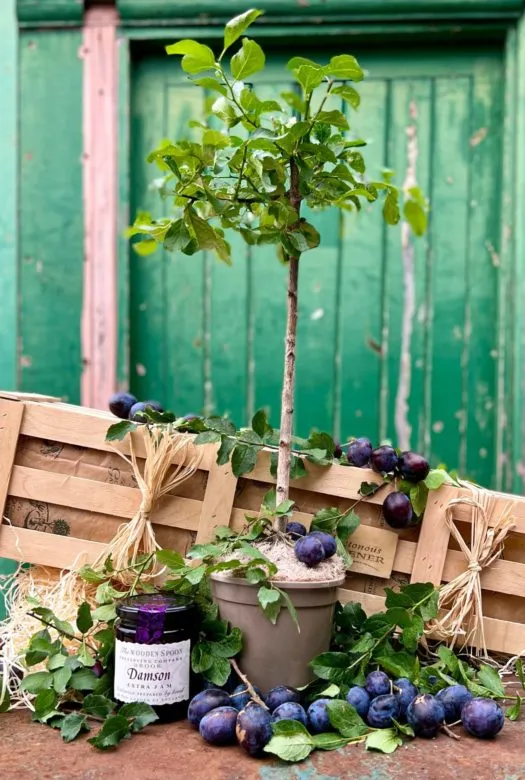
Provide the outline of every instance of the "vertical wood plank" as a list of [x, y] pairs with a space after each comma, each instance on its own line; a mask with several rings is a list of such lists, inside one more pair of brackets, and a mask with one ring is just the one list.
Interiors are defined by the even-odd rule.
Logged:
[[3, 514], [8, 493], [8, 489], [23, 415], [24, 411], [24, 403], [0, 398], [0, 534], [1, 532], [1, 519]]
[[108, 397], [116, 390], [117, 352], [117, 256], [116, 236], [117, 214], [117, 64], [116, 35], [117, 15], [115, 9], [95, 7], [87, 11], [84, 24], [82, 54], [83, 58], [84, 224], [84, 295], [82, 315], [82, 349], [84, 366], [81, 391], [83, 404], [95, 408], [105, 408]]
[[427, 504], [420, 530], [416, 553], [411, 576], [411, 582], [430, 582], [436, 586], [440, 586], [450, 537], [450, 531], [445, 521], [444, 511], [448, 501], [455, 495], [454, 490], [446, 487], [436, 491], [430, 491]]
[[16, 0], [5, 0], [0, 5], [0, 30], [2, 30], [2, 44], [0, 48], [0, 75], [2, 86], [3, 115], [0, 124], [0, 170], [2, 174], [0, 186], [2, 208], [0, 212], [0, 298], [2, 302], [0, 309], [0, 332], [2, 336], [2, 347], [0, 351], [0, 387], [12, 390], [17, 389], [18, 367], [17, 347], [18, 335], [17, 292], [18, 288], [18, 245], [17, 241], [18, 213], [18, 169], [17, 165], [18, 143], [18, 58], [18, 33], [16, 21]]
[[229, 526], [231, 517], [238, 479], [233, 475], [230, 462], [223, 466], [219, 466], [214, 462], [210, 470], [203, 502], [201, 517], [196, 539], [197, 543], [206, 543], [214, 539], [214, 528], [220, 525]]
[[20, 376], [19, 389], [62, 397], [74, 403], [79, 401], [82, 363], [80, 329], [82, 302], [83, 256], [83, 220], [81, 162], [82, 69], [79, 54], [81, 35], [79, 30], [22, 31], [20, 39], [20, 281], [19, 287], [20, 347]]
[[117, 384], [119, 389], [128, 391], [130, 380], [130, 292], [129, 263], [130, 247], [124, 231], [130, 224], [130, 130], [130, 45], [127, 37], [123, 36], [117, 39], [118, 74], [118, 194], [119, 198], [117, 223], [118, 229], [117, 241], [118, 333], [117, 360]]

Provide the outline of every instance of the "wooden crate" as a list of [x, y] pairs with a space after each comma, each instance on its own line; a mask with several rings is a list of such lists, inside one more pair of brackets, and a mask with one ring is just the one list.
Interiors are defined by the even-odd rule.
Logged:
[[[115, 451], [116, 446], [129, 455], [129, 440], [116, 445], [105, 442], [106, 429], [116, 420], [111, 414], [60, 403], [47, 403], [0, 397], [0, 508], [13, 524], [0, 527], [0, 557], [60, 568], [70, 568], [81, 554], [88, 563], [96, 560], [121, 523], [135, 514], [141, 499], [130, 468]], [[368, 613], [383, 609], [385, 586], [421, 581], [439, 584], [452, 579], [466, 568], [465, 558], [451, 542], [443, 511], [449, 501], [463, 492], [447, 486], [431, 493], [422, 526], [399, 534], [385, 527], [380, 508], [390, 488], [386, 487], [379, 494], [362, 501], [358, 491], [362, 482], [381, 480], [373, 471], [337, 466], [323, 468], [307, 463], [308, 475], [291, 484], [290, 496], [296, 503], [295, 518], [309, 526], [314, 513], [325, 506], [346, 509], [359, 501], [355, 509], [362, 523], [349, 542], [354, 564], [339, 592], [341, 602], [359, 601]], [[264, 495], [275, 480], [270, 476], [268, 452], [261, 453], [254, 471], [239, 480], [233, 476], [230, 465], [216, 466], [216, 445], [203, 445], [199, 470], [172, 495], [166, 496], [151, 515], [158, 542], [164, 547], [186, 552], [194, 541], [205, 542], [213, 538], [216, 525], [227, 525], [239, 531], [245, 523], [245, 515], [258, 512]], [[486, 637], [489, 649], [515, 654], [525, 649], [525, 498], [516, 498], [516, 528], [506, 542], [504, 558], [482, 574]], [[472, 510], [458, 505], [455, 518], [467, 537]], [[133, 434], [134, 447], [139, 456], [144, 454], [141, 431]], [[70, 534], [56, 535], [67, 528], [56, 520], [64, 520]], [[502, 506], [509, 498], [501, 496]]]

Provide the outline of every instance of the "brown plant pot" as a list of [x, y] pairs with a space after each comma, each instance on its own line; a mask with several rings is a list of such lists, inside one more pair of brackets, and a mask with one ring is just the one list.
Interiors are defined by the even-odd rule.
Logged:
[[257, 600], [258, 586], [251, 585], [241, 578], [223, 577], [214, 573], [211, 578], [214, 599], [218, 606], [221, 618], [240, 628], [243, 634], [243, 650], [238, 663], [251, 682], [265, 691], [280, 684], [296, 687], [301, 687], [311, 682], [314, 676], [308, 664], [316, 655], [329, 650], [337, 588], [344, 580], [325, 582], [274, 582], [281, 589], [287, 592], [297, 612], [300, 634], [286, 607], [282, 608], [276, 624], [272, 625], [263, 612]]

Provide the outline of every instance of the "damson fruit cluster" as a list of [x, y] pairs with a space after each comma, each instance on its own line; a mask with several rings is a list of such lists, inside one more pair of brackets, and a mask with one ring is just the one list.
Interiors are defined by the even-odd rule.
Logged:
[[417, 737], [434, 738], [445, 724], [455, 724], [461, 722], [468, 733], [476, 737], [485, 739], [495, 737], [503, 727], [504, 723], [503, 709], [492, 699], [474, 698], [465, 686], [456, 684], [443, 688], [434, 696], [427, 694], [420, 694], [415, 686], [407, 678], [400, 678], [392, 681], [383, 671], [376, 671], [369, 674], [364, 687], [353, 686], [348, 692], [347, 701], [372, 728], [382, 729], [391, 728], [396, 723], [409, 723]]
[[332, 535], [324, 532], [316, 531], [308, 533], [304, 525], [297, 522], [289, 522], [286, 527], [286, 533], [296, 540], [294, 549], [297, 559], [310, 568], [317, 566], [320, 562], [333, 556], [336, 551], [336, 540]]
[[[121, 419], [128, 420], [139, 423], [147, 422], [147, 418], [145, 413], [147, 409], [159, 412], [164, 412], [162, 405], [156, 401], [150, 400], [142, 402], [138, 401], [136, 397], [129, 393], [119, 392], [110, 397], [108, 405], [110, 410], [113, 414]], [[197, 419], [199, 415], [191, 414], [186, 414], [183, 419], [188, 422]], [[187, 429], [182, 426], [178, 427], [179, 432], [185, 432]]]
[[285, 686], [276, 686], [264, 696], [258, 688], [253, 689], [266, 706], [264, 707], [252, 698], [246, 684], [240, 683], [230, 695], [224, 689], [212, 688], [206, 689], [195, 696], [190, 703], [188, 710], [188, 720], [200, 733], [203, 739], [210, 744], [219, 746], [237, 743], [251, 756], [261, 756], [265, 747], [272, 737], [272, 722], [283, 720], [298, 720], [307, 726], [307, 713], [301, 705], [300, 693], [295, 689]]
[[[372, 451], [370, 463], [373, 469], [385, 475], [391, 474], [415, 485], [426, 478], [430, 470], [429, 462], [421, 455], [415, 452], [407, 451], [398, 454], [394, 448], [389, 445], [383, 445]], [[416, 518], [409, 496], [405, 492], [395, 491], [388, 495], [383, 504], [383, 514], [386, 524], [395, 529], [403, 529], [410, 526]]]

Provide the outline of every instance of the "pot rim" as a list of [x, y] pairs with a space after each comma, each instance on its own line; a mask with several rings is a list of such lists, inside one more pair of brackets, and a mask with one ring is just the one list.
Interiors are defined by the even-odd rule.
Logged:
[[[271, 583], [280, 588], [293, 590], [308, 589], [325, 589], [338, 587], [344, 583], [346, 578], [345, 576], [331, 580], [311, 581], [275, 580], [271, 580]], [[225, 584], [242, 585], [252, 588], [258, 587], [258, 584], [249, 583], [245, 578], [237, 577], [230, 577], [219, 572], [215, 572], [210, 575], [211, 579]]]

